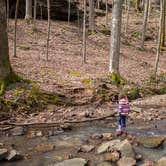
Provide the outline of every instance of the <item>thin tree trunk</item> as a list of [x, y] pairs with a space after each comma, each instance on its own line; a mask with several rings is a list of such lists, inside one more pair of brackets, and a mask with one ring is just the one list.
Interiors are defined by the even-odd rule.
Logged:
[[14, 35], [14, 57], [17, 57], [16, 47], [17, 39], [17, 19], [19, 4], [19, 0], [17, 0], [16, 3], [15, 16], [15, 22]]
[[30, 20], [28, 19], [32, 19], [32, 0], [26, 0], [26, 6], [25, 19]]
[[51, 26], [50, 22], [51, 24], [50, 19], [50, 0], [47, 0], [47, 4], [48, 18], [48, 26], [47, 39], [47, 49], [46, 60], [48, 61], [49, 47], [50, 31], [50, 24]]
[[42, 21], [43, 17], [42, 5], [40, 3], [40, 18]]
[[71, 12], [71, 0], [68, 0], [68, 26], [70, 22]]
[[130, 0], [127, 0], [127, 12], [126, 21], [125, 30], [125, 34], [127, 34], [128, 26], [129, 18], [130, 4]]
[[36, 12], [37, 4], [37, 0], [34, 0], [34, 29], [36, 29]]
[[161, 47], [162, 49], [165, 45], [165, 25], [166, 27], [165, 20], [166, 8], [166, 4], [165, 0], [161, 0], [164, 1], [162, 3], [163, 7], [162, 14], [162, 25], [161, 23], [162, 28], [161, 37]]
[[100, 0], [97, 0], [97, 8], [100, 9]]
[[119, 63], [120, 47], [120, 40], [121, 28], [122, 12], [122, 0], [114, 0], [114, 3], [112, 11], [112, 21], [111, 34], [111, 38], [110, 55], [110, 62], [109, 71], [112, 73], [119, 74]]
[[94, 4], [94, 0], [89, 0], [89, 30], [93, 31], [94, 33], [95, 29], [95, 15]]
[[142, 50], [144, 47], [145, 37], [147, 25], [148, 15], [149, 4], [149, 0], [144, 0], [146, 1], [145, 4], [144, 13], [143, 26], [142, 33], [141, 46]]
[[108, 0], [106, 0], [105, 5], [106, 3], [106, 16], [105, 14], [106, 20], [106, 26], [108, 26]]
[[9, 0], [7, 0], [7, 5], [6, 3], [7, 9], [6, 13], [7, 21], [7, 30], [8, 32], [9, 22]]
[[77, 9], [77, 18], [78, 30], [78, 34], [80, 37], [80, 16], [79, 9]]
[[83, 24], [83, 50], [82, 48], [83, 54], [83, 63], [86, 63], [86, 15], [87, 11], [86, 0], [84, 0], [84, 11]]
[[154, 70], [154, 77], [156, 81], [157, 79], [157, 73], [158, 67], [159, 59], [161, 48], [160, 46], [161, 42], [162, 28], [162, 14], [164, 9], [163, 8], [163, 1], [160, 1], [160, 16], [159, 27], [158, 40], [157, 47], [157, 51], [155, 63]]

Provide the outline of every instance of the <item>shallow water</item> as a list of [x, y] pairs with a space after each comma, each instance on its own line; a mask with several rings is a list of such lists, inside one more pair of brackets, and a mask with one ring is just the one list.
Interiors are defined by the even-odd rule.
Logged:
[[[73, 130], [69, 132], [65, 132], [57, 135], [49, 137], [48, 139], [44, 137], [39, 137], [31, 139], [25, 136], [5, 137], [7, 136], [0, 137], [2, 143], [9, 145], [10, 145], [14, 144], [14, 148], [19, 151], [23, 154], [32, 152], [34, 147], [41, 144], [50, 144], [55, 145], [55, 149], [53, 151], [45, 153], [34, 153], [32, 158], [23, 160], [22, 161], [14, 162], [9, 163], [5, 162], [0, 165], [5, 166], [48, 166], [49, 164], [56, 163], [55, 156], [61, 156], [65, 154], [71, 154], [73, 149], [73, 148], [77, 147], [81, 145], [93, 134], [99, 133], [100, 134], [108, 132], [114, 132], [116, 128], [112, 127], [109, 126], [111, 126], [113, 122], [104, 122], [104, 124], [101, 120], [101, 122], [87, 123], [81, 126], [78, 126]], [[160, 131], [160, 130], [155, 128], [152, 123], [152, 125], [141, 125], [137, 126], [139, 125], [131, 125], [128, 129], [128, 133], [131, 134], [136, 135], [137, 137], [141, 136], [160, 135], [165, 135], [164, 131]], [[166, 154], [166, 142], [165, 142], [163, 147], [159, 149], [148, 149], [140, 146], [135, 148], [136, 152], [142, 154], [144, 158], [152, 160], [157, 160]], [[165, 121], [161, 122], [164, 123]]]

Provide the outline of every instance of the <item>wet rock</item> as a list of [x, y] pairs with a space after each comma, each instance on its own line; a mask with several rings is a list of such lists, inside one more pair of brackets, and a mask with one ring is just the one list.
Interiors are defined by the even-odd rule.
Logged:
[[136, 164], [136, 160], [130, 157], [122, 157], [117, 163], [118, 166], [135, 166]]
[[127, 139], [125, 140], [120, 143], [116, 145], [117, 150], [121, 152], [122, 158], [123, 156], [126, 157], [130, 157], [135, 158], [135, 151], [134, 151], [132, 146]]
[[155, 166], [155, 163], [152, 161], [147, 160], [145, 161], [144, 162], [144, 163], [138, 166]]
[[162, 145], [165, 139], [164, 137], [156, 136], [152, 137], [142, 137], [137, 139], [137, 141], [145, 147], [148, 148], [156, 148]]
[[106, 161], [110, 161], [115, 162], [119, 160], [120, 156], [119, 152], [115, 151], [111, 153], [105, 153], [104, 156], [104, 160]]
[[75, 159], [65, 160], [62, 162], [55, 164], [53, 165], [56, 166], [84, 166], [88, 163], [87, 162], [85, 159], [79, 158], [73, 158]]
[[102, 134], [103, 140], [108, 140], [112, 139], [112, 133], [104, 133]]
[[43, 153], [51, 151], [55, 148], [55, 146], [51, 144], [40, 144], [42, 145], [38, 145], [35, 147], [35, 151]]
[[159, 160], [158, 161], [156, 165], [157, 166], [166, 166], [166, 156], [163, 157]]
[[86, 153], [91, 152], [94, 148], [94, 146], [92, 145], [83, 145], [80, 149], [80, 151]]
[[6, 149], [0, 149], [0, 160], [1, 160], [5, 159], [8, 153], [8, 150]]
[[35, 138], [36, 136], [36, 132], [34, 131], [29, 131], [27, 135], [27, 138]]
[[10, 130], [12, 131], [10, 131], [13, 136], [20, 136], [25, 134], [25, 131], [23, 127], [16, 127], [12, 129]]
[[102, 162], [98, 164], [96, 165], [98, 166], [112, 166], [112, 164], [108, 162]]
[[17, 152], [17, 151], [13, 149], [14, 150], [11, 150], [6, 158], [8, 161], [13, 161], [20, 160], [24, 157], [22, 155]]
[[61, 128], [65, 131], [71, 131], [72, 129], [72, 125], [67, 123], [62, 125], [61, 124]]
[[137, 154], [135, 157], [137, 161], [141, 161], [142, 159], [142, 155], [141, 154]]
[[101, 154], [105, 152], [107, 152], [111, 147], [113, 149], [116, 145], [120, 143], [120, 140], [113, 140], [111, 141], [102, 143], [98, 148], [97, 150], [97, 154]]
[[91, 137], [91, 139], [102, 139], [103, 137], [103, 135], [101, 134], [93, 134]]

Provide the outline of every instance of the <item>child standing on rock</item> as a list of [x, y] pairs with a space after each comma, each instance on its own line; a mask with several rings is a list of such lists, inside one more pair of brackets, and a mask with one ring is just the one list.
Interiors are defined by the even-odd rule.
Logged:
[[121, 94], [119, 95], [118, 108], [118, 129], [116, 131], [121, 134], [121, 133], [125, 132], [123, 133], [126, 133], [126, 120], [130, 110], [129, 103], [129, 102], [126, 95], [125, 94]]

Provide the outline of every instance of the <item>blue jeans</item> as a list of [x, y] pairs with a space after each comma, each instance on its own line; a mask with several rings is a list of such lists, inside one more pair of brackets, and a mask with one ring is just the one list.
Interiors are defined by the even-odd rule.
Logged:
[[123, 115], [119, 114], [118, 117], [118, 124], [120, 127], [125, 129], [126, 127], [126, 123], [127, 115]]

